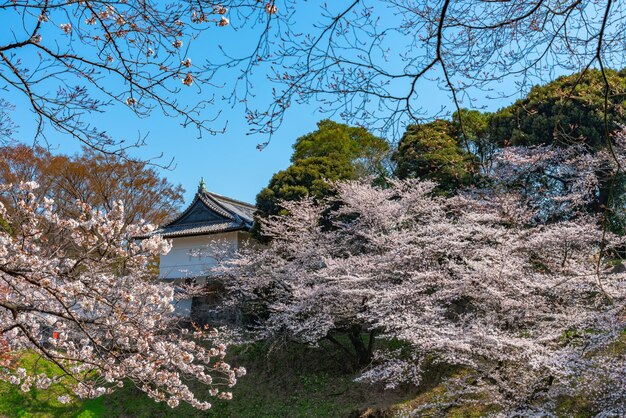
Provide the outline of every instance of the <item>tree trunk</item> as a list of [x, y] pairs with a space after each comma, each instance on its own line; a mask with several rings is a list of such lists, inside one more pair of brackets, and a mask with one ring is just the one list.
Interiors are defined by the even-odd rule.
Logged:
[[368, 365], [372, 361], [373, 347], [373, 330], [370, 334], [370, 340], [366, 346], [363, 336], [363, 330], [361, 326], [353, 326], [348, 332], [348, 336], [351, 342], [355, 352], [355, 359], [356, 366], [360, 367]]
[[614, 186], [614, 173], [609, 165], [605, 164], [604, 166], [599, 168], [595, 173], [598, 181], [598, 194], [596, 199], [590, 203], [590, 212], [597, 214], [603, 213], [609, 207], [612, 189]]
[[364, 332], [362, 327], [359, 325], [354, 325], [346, 332], [352, 348], [343, 344], [330, 334], [328, 334], [325, 338], [342, 350], [350, 359], [354, 369], [362, 368], [372, 362], [375, 339], [375, 330], [371, 330], [369, 333], [369, 341], [366, 342], [363, 337]]

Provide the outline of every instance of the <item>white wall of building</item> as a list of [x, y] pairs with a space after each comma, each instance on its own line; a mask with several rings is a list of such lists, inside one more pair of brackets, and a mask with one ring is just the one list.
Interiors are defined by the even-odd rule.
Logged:
[[167, 254], [160, 257], [160, 277], [163, 279], [178, 279], [193, 278], [199, 276], [206, 276], [208, 269], [215, 265], [216, 261], [215, 250], [216, 246], [222, 249], [234, 252], [238, 249], [239, 241], [241, 233], [237, 232], [228, 232], [217, 234], [176, 238], [172, 239], [172, 250]]
[[[240, 248], [251, 244], [250, 233], [238, 231], [224, 233], [171, 239], [173, 247], [169, 253], [160, 257], [160, 279], [170, 280], [176, 284], [183, 282], [187, 279], [207, 276], [211, 267], [215, 266], [218, 258], [226, 255], [233, 254]], [[176, 299], [174, 314], [183, 317], [190, 317], [193, 303], [192, 299]], [[205, 278], [195, 280], [195, 285], [201, 285], [205, 283]], [[221, 252], [218, 257], [215, 253], [217, 248]], [[175, 291], [181, 290], [175, 286]]]

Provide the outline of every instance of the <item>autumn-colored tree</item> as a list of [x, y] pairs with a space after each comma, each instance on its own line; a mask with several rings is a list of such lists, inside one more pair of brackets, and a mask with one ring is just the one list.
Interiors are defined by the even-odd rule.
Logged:
[[[173, 185], [164, 178], [152, 167], [143, 162], [131, 160], [124, 154], [107, 155], [85, 148], [82, 153], [71, 156], [54, 155], [39, 147], [30, 147], [23, 145], [0, 147], [0, 182], [17, 184], [21, 182], [36, 181], [40, 186], [37, 192], [41, 200], [45, 197], [54, 199], [57, 213], [74, 217], [76, 208], [74, 204], [76, 200], [88, 204], [97, 209], [108, 211], [119, 201], [124, 203], [126, 224], [134, 223], [143, 220], [158, 225], [175, 215], [182, 203], [183, 187]], [[4, 202], [9, 208], [14, 207], [16, 202]]]

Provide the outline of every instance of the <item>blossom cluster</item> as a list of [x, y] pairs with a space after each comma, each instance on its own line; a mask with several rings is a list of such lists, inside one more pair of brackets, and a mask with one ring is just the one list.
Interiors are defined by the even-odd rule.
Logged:
[[[571, 192], [577, 195], [563, 198], [571, 216], [545, 219], [546, 206], [530, 204], [528, 197], [514, 191], [472, 190], [453, 197], [440, 197], [433, 193], [435, 183], [417, 180], [391, 181], [388, 188], [377, 187], [366, 181], [337, 183], [334, 196], [327, 201], [306, 200], [282, 203], [287, 215], [271, 217], [263, 226], [263, 234], [273, 239], [262, 251], [242, 251], [237, 258], [221, 266], [237, 303], [261, 303], [269, 316], [261, 325], [264, 335], [281, 334], [303, 342], [316, 343], [341, 329], [357, 326], [364, 331], [377, 331], [380, 337], [400, 340], [411, 346], [410, 354], [380, 351], [374, 355], [374, 366], [364, 372], [361, 380], [385, 382], [390, 388], [408, 380], [418, 384], [428, 362], [452, 364], [476, 370], [483, 381], [495, 386], [502, 407], [511, 409], [527, 404], [541, 392], [557, 397], [573, 387], [567, 383], [581, 375], [605, 370], [592, 381], [614, 382], [610, 392], [616, 400], [624, 373], [615, 373], [615, 368], [626, 370], [626, 359], [605, 357], [602, 351], [619, 341], [626, 325], [626, 273], [617, 267], [626, 238], [605, 230], [598, 217], [576, 210], [584, 196], [593, 195], [593, 185], [583, 168]], [[535, 154], [519, 153], [502, 156], [517, 163], [507, 171], [538, 159]], [[577, 388], [596, 390], [583, 382]], [[502, 173], [506, 167], [500, 166], [493, 172]]]
[[152, 227], [146, 224], [126, 225], [123, 206], [119, 202], [107, 213], [94, 210], [87, 203], [75, 202], [79, 216], [69, 219], [60, 217], [53, 212], [54, 202], [48, 198], [40, 203], [33, 192], [37, 185], [31, 182], [13, 186], [7, 185], [0, 187], [0, 200], [10, 197], [16, 201], [15, 209], [10, 212], [0, 203], [0, 219], [6, 220], [8, 227], [0, 230], [0, 335], [8, 350], [17, 353], [24, 350], [31, 350], [57, 365], [63, 372], [61, 376], [29, 375], [25, 369], [2, 368], [0, 377], [28, 392], [33, 387], [44, 389], [61, 380], [70, 390], [58, 399], [62, 402], [70, 402], [73, 397], [92, 398], [109, 393], [129, 380], [155, 400], [165, 402], [173, 408], [183, 401], [199, 409], [210, 409], [209, 401], [198, 399], [188, 385], [190, 378], [211, 387], [210, 395], [229, 400], [232, 395], [220, 387], [232, 387], [246, 370], [232, 367], [224, 362], [226, 346], [217, 342], [217, 332], [203, 329], [187, 330], [172, 313], [174, 293], [170, 285], [159, 282], [149, 267], [153, 259], [170, 250], [171, 244], [157, 236], [139, 241], [132, 237], [148, 233]]

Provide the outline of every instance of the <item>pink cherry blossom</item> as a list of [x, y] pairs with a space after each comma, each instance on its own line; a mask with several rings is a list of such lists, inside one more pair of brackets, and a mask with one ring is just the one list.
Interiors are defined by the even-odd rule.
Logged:
[[[0, 185], [0, 201], [7, 197], [17, 202], [11, 213], [0, 203], [0, 217], [8, 222], [10, 229], [0, 228], [0, 331], [4, 347], [17, 355], [23, 350], [35, 351], [45, 359], [56, 364], [68, 378], [63, 381], [69, 392], [60, 396], [58, 400], [63, 403], [70, 402], [73, 397], [92, 398], [100, 396], [122, 386], [127, 378], [156, 401], [165, 401], [173, 408], [182, 401], [202, 410], [210, 407], [209, 403], [197, 398], [188, 383], [191, 379], [208, 386], [233, 385], [246, 370], [229, 367], [223, 360], [227, 346], [220, 344], [216, 330], [196, 329], [193, 333], [185, 332], [179, 318], [172, 316], [174, 293], [171, 285], [158, 281], [150, 266], [154, 258], [170, 250], [170, 243], [158, 237], [139, 241], [132, 238], [150, 232], [152, 227], [144, 224], [125, 225], [123, 205], [118, 201], [108, 213], [93, 210], [87, 203], [76, 202], [77, 216], [71, 219], [62, 218], [53, 212], [54, 202], [48, 200], [40, 204], [33, 192], [37, 186], [34, 182], [17, 185]], [[31, 375], [24, 369], [0, 368], [0, 378], [18, 386], [25, 392], [34, 387], [45, 389], [60, 378], [44, 374]], [[213, 342], [215, 346], [204, 344], [203, 340]]]
[[[418, 384], [430, 364], [451, 364], [475, 370], [481, 380], [476, 391], [490, 385], [504, 411], [515, 412], [520, 405], [529, 405], [538, 392], [552, 400], [575, 389], [595, 391], [602, 380], [602, 393], [616, 405], [626, 374], [626, 359], [599, 354], [620, 338], [626, 325], [626, 272], [614, 266], [626, 238], [604, 230], [599, 219], [584, 212], [584, 201], [593, 196], [595, 183], [589, 180], [595, 166], [606, 163], [605, 156], [546, 154], [546, 150], [508, 149], [496, 158], [490, 189], [470, 190], [449, 199], [432, 194], [435, 184], [419, 180], [391, 181], [388, 188], [373, 187], [367, 180], [335, 184], [336, 194], [326, 201], [307, 200], [282, 203], [287, 215], [270, 217], [263, 225], [263, 234], [273, 238], [266, 248], [242, 249], [237, 258], [223, 263], [216, 271], [225, 276], [235, 304], [254, 303], [270, 316], [259, 323], [258, 338], [279, 336], [313, 345], [344, 332], [357, 341], [366, 332], [373, 338], [392, 338], [404, 342], [408, 348], [401, 350], [376, 349], [360, 366], [368, 366], [359, 380], [381, 382], [391, 388], [408, 381]], [[553, 162], [558, 160], [562, 171], [572, 172], [571, 187], [557, 205], [531, 198], [506, 187], [522, 169], [540, 161], [539, 155]], [[567, 210], [568, 217], [547, 217], [545, 212]], [[576, 379], [588, 374], [589, 385]], [[615, 147], [620, 156], [625, 155], [623, 148]]]

